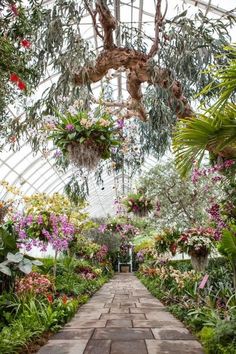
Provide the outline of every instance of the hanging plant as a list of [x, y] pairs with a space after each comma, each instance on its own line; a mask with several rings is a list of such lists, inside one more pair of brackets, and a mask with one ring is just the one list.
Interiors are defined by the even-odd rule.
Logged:
[[55, 126], [53, 131], [50, 135], [50, 139], [52, 139], [54, 143], [69, 160], [77, 167], [84, 167], [90, 170], [94, 169], [98, 164], [101, 159], [107, 160], [111, 155], [111, 148], [114, 147], [119, 146], [121, 142], [118, 138], [118, 132], [114, 122], [109, 114], [105, 112], [100, 114], [99, 117], [91, 117], [87, 111], [82, 110], [75, 114], [69, 113], [65, 116], [61, 117], [59, 122]]
[[132, 212], [133, 213], [138, 216], [142, 217], [146, 216], [149, 212], [153, 210], [153, 204], [150, 198], [149, 198], [141, 193], [135, 193], [137, 194], [131, 193], [133, 194], [129, 194], [123, 201], [123, 205], [125, 206], [128, 213]]

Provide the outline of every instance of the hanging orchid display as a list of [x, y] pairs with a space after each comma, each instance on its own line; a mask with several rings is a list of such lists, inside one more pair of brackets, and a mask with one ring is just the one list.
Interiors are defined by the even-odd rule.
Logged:
[[148, 213], [153, 210], [154, 207], [151, 199], [146, 196], [143, 193], [140, 192], [136, 193], [129, 194], [126, 198], [123, 199], [123, 204], [126, 208], [127, 212], [129, 213], [131, 212], [140, 217], [147, 216]]
[[54, 143], [61, 151], [64, 156], [77, 167], [84, 167], [90, 170], [94, 169], [101, 159], [105, 160], [111, 157], [111, 149], [120, 145], [121, 142], [118, 135], [118, 130], [110, 114], [106, 112], [100, 111], [97, 115], [93, 115], [85, 110], [80, 110], [77, 112], [68, 112], [65, 116], [61, 116], [58, 122], [54, 125], [53, 130], [50, 134], [50, 139], [52, 139]]

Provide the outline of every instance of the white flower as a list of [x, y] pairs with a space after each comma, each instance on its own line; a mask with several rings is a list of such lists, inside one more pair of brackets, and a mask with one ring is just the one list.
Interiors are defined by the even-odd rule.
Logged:
[[68, 112], [72, 115], [76, 115], [77, 113], [77, 111], [74, 106], [70, 106], [68, 109]]

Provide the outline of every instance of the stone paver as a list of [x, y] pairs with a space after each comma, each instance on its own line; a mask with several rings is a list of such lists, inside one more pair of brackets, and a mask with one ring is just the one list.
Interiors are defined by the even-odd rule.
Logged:
[[135, 341], [125, 341], [121, 342], [113, 341], [111, 347], [111, 354], [145, 354], [149, 353], [147, 351], [145, 342], [141, 340], [137, 340]]
[[174, 340], [146, 340], [147, 350], [148, 350], [148, 354], [197, 354], [204, 354], [204, 353], [201, 347], [200, 343], [195, 340]]
[[49, 340], [48, 344], [41, 348], [38, 354], [202, 354], [203, 350], [200, 344], [183, 325], [183, 324], [170, 314], [160, 301], [154, 298], [139, 280], [134, 275], [125, 273], [117, 275], [106, 284], [84, 305], [79, 310], [72, 320], [58, 333]]

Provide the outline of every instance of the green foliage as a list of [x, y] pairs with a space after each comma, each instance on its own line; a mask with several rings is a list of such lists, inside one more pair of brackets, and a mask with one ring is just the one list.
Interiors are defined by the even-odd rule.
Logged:
[[[224, 258], [210, 259], [208, 271], [209, 279], [204, 289], [198, 289], [200, 278], [197, 282], [187, 281], [183, 288], [180, 282], [178, 286], [171, 280], [172, 276], [178, 281], [180, 270], [182, 274], [191, 268], [190, 260], [176, 261], [172, 261], [165, 265], [160, 265], [166, 268], [165, 272], [160, 272], [160, 268], [153, 269], [145, 268], [145, 264], [137, 275], [154, 296], [158, 297], [164, 304], [168, 306], [169, 311], [182, 321], [194, 332], [198, 335], [204, 346], [206, 353], [211, 354], [218, 354], [235, 353], [236, 346], [235, 325], [236, 314], [235, 310], [236, 300], [232, 284], [232, 277], [229, 264]], [[168, 272], [169, 266], [173, 267]]]
[[180, 321], [185, 322], [186, 318], [186, 317], [188, 314], [188, 309], [184, 307], [182, 307], [178, 304], [168, 305], [168, 310], [176, 317], [180, 320]]
[[2, 329], [0, 337], [0, 341], [1, 353], [6, 354], [15, 353], [23, 347], [24, 347], [34, 338], [36, 338], [43, 334], [43, 332], [50, 330], [53, 331], [58, 330], [64, 323], [70, 319], [77, 309], [78, 305], [78, 300], [69, 300], [67, 304], [65, 304], [59, 299], [51, 305], [44, 302], [40, 302], [32, 298], [28, 302], [23, 304], [20, 315], [16, 319], [12, 321], [10, 325]]
[[18, 250], [15, 236], [12, 229], [12, 226], [9, 222], [8, 224], [2, 225], [0, 227], [0, 260], [2, 261], [6, 256], [8, 252], [15, 252]]
[[92, 259], [98, 251], [100, 248], [100, 247], [97, 243], [93, 242], [92, 242], [84, 236], [78, 234], [75, 238], [70, 247], [71, 252], [78, 257], [88, 259]]
[[1, 272], [9, 276], [10, 276], [19, 270], [25, 274], [29, 274], [32, 270], [33, 265], [35, 265], [39, 266], [43, 263], [39, 262], [41, 261], [35, 260], [32, 261], [26, 257], [22, 256], [24, 255], [18, 252], [14, 254], [9, 252], [7, 255], [6, 259], [4, 262], [0, 263], [0, 272]]
[[235, 290], [236, 292], [236, 239], [235, 235], [236, 229], [236, 225], [231, 224], [228, 229], [223, 230], [223, 235], [219, 243], [218, 249], [220, 253], [226, 257], [230, 262], [233, 270], [233, 278]]
[[235, 235], [236, 229], [236, 225], [231, 224], [230, 227], [230, 229], [227, 229], [223, 230], [223, 235], [219, 243], [219, 248], [218, 246], [219, 251], [231, 261], [234, 263], [236, 263], [236, 240]]
[[[58, 259], [58, 273], [55, 280], [55, 293], [50, 293], [46, 296], [38, 294], [20, 298], [14, 296], [12, 292], [0, 294], [0, 343], [1, 353], [6, 354], [13, 354], [20, 351], [24, 351], [28, 344], [41, 336], [46, 332], [54, 332], [59, 330], [75, 313], [80, 305], [86, 302], [90, 296], [100, 288], [109, 278], [112, 274], [108, 272], [106, 276], [102, 276], [102, 271], [92, 266], [91, 262], [78, 260], [72, 257], [67, 256]], [[39, 269], [41, 273], [52, 274], [53, 259], [43, 259], [43, 265]], [[85, 267], [97, 272], [97, 277], [94, 279], [83, 279], [80, 274]]]
[[[38, 69], [38, 60], [36, 52], [37, 52], [33, 42], [34, 35], [40, 21], [43, 11], [40, 0], [31, 0], [27, 5], [24, 1], [20, 0], [15, 3], [9, 0], [2, 0], [0, 6], [0, 11], [2, 15], [0, 19], [0, 74], [1, 78], [0, 89], [0, 117], [1, 124], [8, 124], [9, 120], [9, 113], [7, 106], [14, 103], [16, 99], [19, 105], [24, 99], [26, 90], [23, 88], [19, 90], [19, 82], [20, 82], [26, 85], [27, 94], [31, 92], [39, 82], [40, 72]], [[19, 80], [16, 82], [11, 82], [10, 78], [11, 74], [16, 74]], [[22, 40], [26, 40], [30, 43], [29, 47], [22, 46]], [[2, 137], [7, 135], [7, 129], [2, 129], [1, 133]], [[17, 135], [17, 131], [12, 134]]]
[[215, 328], [209, 327], [203, 327], [199, 334], [199, 336], [204, 345], [207, 354], [234, 354], [236, 351], [236, 326], [235, 322], [227, 321], [222, 321], [217, 324]]
[[[223, 63], [211, 67], [211, 72], [213, 75], [214, 81], [204, 88], [201, 93], [203, 95], [215, 90], [217, 91], [219, 90], [218, 96], [216, 101], [208, 110], [209, 114], [214, 114], [215, 111], [219, 111], [225, 108], [228, 102], [234, 102], [236, 91], [236, 45], [233, 44], [228, 46], [224, 47], [224, 53], [221, 57], [225, 56], [229, 60], [225, 63], [227, 64]], [[219, 114], [217, 123], [221, 124], [221, 115]]]
[[[173, 140], [173, 147], [176, 158], [177, 168], [184, 177], [191, 169], [194, 161], [200, 164], [207, 150], [211, 153], [211, 159], [216, 160], [219, 154], [224, 157], [229, 159], [236, 158], [236, 151], [235, 147], [236, 135], [236, 122], [235, 118], [236, 114], [236, 105], [232, 103], [227, 105], [220, 111], [215, 112], [211, 114], [209, 112], [199, 115], [193, 119], [187, 119], [179, 121]], [[218, 123], [220, 121], [220, 126]]]
[[194, 224], [201, 226], [208, 221], [209, 217], [207, 210], [209, 206], [209, 200], [214, 197], [217, 202], [223, 193], [220, 183], [213, 183], [210, 177], [203, 177], [194, 184], [190, 177], [183, 180], [180, 176], [175, 166], [174, 161], [170, 159], [168, 162], [159, 163], [142, 176], [138, 182], [141, 188], [145, 189], [148, 196], [153, 200], [157, 200], [157, 206], [154, 221], [156, 225], [156, 228], [161, 230], [167, 227], [181, 230]]
[[153, 201], [145, 195], [143, 190], [142, 192], [141, 190], [136, 193], [131, 193], [127, 195], [128, 196], [124, 198], [122, 202], [123, 204], [126, 208], [128, 213], [132, 212], [136, 215], [140, 216], [144, 216], [149, 212], [153, 210]]
[[236, 123], [235, 119], [236, 113], [235, 99], [236, 89], [236, 50], [234, 45], [225, 48], [225, 62], [221, 57], [221, 61], [213, 67], [213, 76], [214, 80], [201, 91], [203, 98], [210, 94], [214, 96], [215, 103], [210, 102], [210, 106], [206, 110], [205, 114], [201, 114], [194, 118], [182, 120], [177, 124], [177, 128], [174, 135], [173, 145], [176, 157], [177, 167], [180, 172], [184, 177], [191, 169], [194, 161], [200, 164], [206, 151], [209, 151], [211, 160], [217, 160], [217, 157], [220, 156], [226, 159], [232, 159], [236, 158]]
[[107, 230], [104, 231], [104, 233], [99, 232], [97, 228], [93, 228], [84, 234], [88, 237], [94, 242], [100, 245], [104, 245], [105, 244], [108, 248], [109, 253], [114, 253], [118, 251], [120, 243], [120, 235], [119, 233], [115, 233], [111, 231]]
[[162, 255], [166, 253], [167, 252], [171, 252], [173, 256], [175, 255], [177, 248], [177, 240], [179, 239], [180, 235], [181, 234], [179, 230], [173, 229], [164, 229], [159, 235], [155, 237], [155, 248], [157, 252], [157, 254]]

